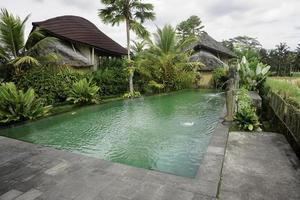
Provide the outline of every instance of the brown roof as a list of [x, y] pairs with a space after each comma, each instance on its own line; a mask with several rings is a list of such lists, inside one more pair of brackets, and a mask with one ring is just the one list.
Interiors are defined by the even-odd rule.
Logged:
[[232, 58], [230, 57], [235, 57], [234, 53], [232, 52], [227, 48], [222, 45], [223, 44], [219, 42], [214, 39], [209, 35], [205, 32], [204, 32], [200, 35], [200, 39], [199, 41], [194, 47], [195, 51], [200, 50], [202, 49], [210, 52], [216, 54], [220, 54]]
[[49, 34], [64, 40], [69, 40], [69, 41], [81, 43], [86, 45], [93, 46], [97, 50], [108, 56], [119, 56], [127, 54], [127, 50], [113, 40], [98, 29], [94, 24], [87, 20], [81, 17], [77, 16], [65, 15], [67, 16], [62, 16], [49, 19], [44, 21], [38, 22], [34, 22], [32, 23], [34, 27], [39, 27], [44, 30]]

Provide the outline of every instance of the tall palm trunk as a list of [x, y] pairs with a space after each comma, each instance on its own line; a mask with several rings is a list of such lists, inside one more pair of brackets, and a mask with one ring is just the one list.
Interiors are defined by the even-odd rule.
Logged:
[[129, 85], [130, 93], [133, 93], [134, 92], [133, 83], [133, 78], [134, 72], [132, 68], [132, 63], [129, 61], [131, 61], [130, 50], [130, 26], [128, 18], [126, 21], [126, 25], [127, 41], [127, 46], [129, 65], [129, 73], [130, 71], [129, 78]]

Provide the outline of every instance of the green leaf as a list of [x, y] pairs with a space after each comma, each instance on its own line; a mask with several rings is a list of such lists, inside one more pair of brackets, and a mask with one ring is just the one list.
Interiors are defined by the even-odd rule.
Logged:
[[5, 83], [1, 84], [0, 89], [0, 123], [8, 123], [14, 121], [33, 119], [46, 115], [49, 111], [49, 107], [43, 107], [42, 103], [35, 97], [35, 93], [33, 89], [28, 89], [25, 93], [21, 90], [17, 90], [15, 84], [11, 82], [12, 83]]
[[249, 123], [248, 128], [251, 132], [252, 131], [254, 127], [251, 123], [250, 125]]

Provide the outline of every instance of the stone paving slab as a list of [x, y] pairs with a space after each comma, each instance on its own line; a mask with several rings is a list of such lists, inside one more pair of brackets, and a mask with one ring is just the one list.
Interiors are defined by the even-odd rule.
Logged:
[[17, 190], [11, 190], [7, 192], [0, 197], [0, 200], [12, 200], [16, 198], [22, 194], [23, 194], [23, 193]]
[[222, 178], [219, 197], [222, 200], [246, 200], [250, 199], [279, 200], [293, 200], [300, 199], [300, 164], [298, 159], [283, 135], [272, 133], [268, 133], [264, 132], [260, 133], [231, 132], [229, 135], [224, 164], [222, 172]]
[[[223, 159], [225, 146], [219, 145], [216, 146], [210, 145], [203, 159], [203, 165], [199, 169], [199, 174], [194, 178], [190, 178], [182, 177], [150, 170], [142, 169], [86, 156], [65, 151], [57, 150], [4, 137], [0, 137], [0, 200], [16, 199], [21, 200], [69, 200], [73, 199], [78, 200], [127, 200], [184, 200], [215, 199], [217, 194], [221, 168]], [[210, 178], [209, 174], [213, 174]]]

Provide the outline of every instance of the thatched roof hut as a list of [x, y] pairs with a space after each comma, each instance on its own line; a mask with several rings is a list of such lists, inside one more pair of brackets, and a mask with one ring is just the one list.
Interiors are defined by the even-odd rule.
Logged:
[[[38, 22], [33, 22], [33, 29], [38, 27], [42, 30], [49, 36], [58, 38], [62, 42], [56, 43], [56, 50], [60, 53], [62, 57], [67, 56], [62, 59], [72, 66], [77, 66], [81, 65], [88, 66], [96, 66], [98, 62], [99, 57], [120, 57], [127, 54], [127, 50], [113, 40], [97, 28], [94, 24], [87, 20], [81, 17], [77, 16], [68, 15], [52, 18], [44, 21]], [[49, 51], [55, 50], [55, 46], [49, 46]]]
[[219, 42], [214, 39], [205, 32], [204, 32], [199, 36], [199, 41], [195, 44], [193, 46], [194, 51], [196, 52], [195, 54], [191, 56], [190, 60], [193, 61], [199, 61], [203, 63], [204, 65], [205, 66], [201, 68], [201, 71], [212, 71], [216, 68], [223, 65], [226, 65], [225, 61], [231, 58], [235, 57], [234, 53], [225, 47]]
[[196, 51], [204, 50], [210, 52], [216, 56], [221, 58], [228, 57], [226, 58], [231, 58], [235, 57], [234, 53], [232, 52], [227, 48], [223, 46], [221, 42], [219, 42], [214, 39], [209, 35], [205, 32], [203, 32], [200, 36], [200, 40], [195, 44], [194, 49]]
[[227, 66], [227, 64], [217, 57], [211, 53], [206, 51], [200, 51], [195, 54], [191, 56], [190, 61], [195, 62], [200, 62], [204, 64], [200, 71], [212, 71], [218, 67], [223, 66]]

